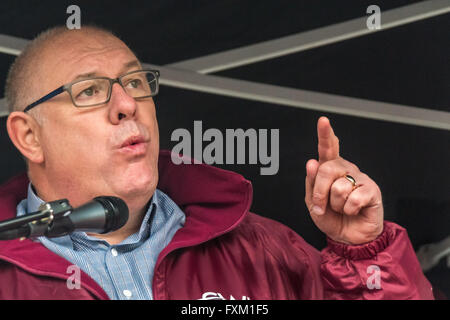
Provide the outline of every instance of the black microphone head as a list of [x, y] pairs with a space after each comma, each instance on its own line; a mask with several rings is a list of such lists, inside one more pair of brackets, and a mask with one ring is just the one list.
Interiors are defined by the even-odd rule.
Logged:
[[129, 210], [127, 204], [121, 199], [117, 197], [111, 196], [100, 196], [93, 199], [101, 204], [102, 204], [106, 211], [106, 216], [105, 231], [102, 233], [107, 233], [118, 229], [125, 225], [128, 219], [129, 215]]

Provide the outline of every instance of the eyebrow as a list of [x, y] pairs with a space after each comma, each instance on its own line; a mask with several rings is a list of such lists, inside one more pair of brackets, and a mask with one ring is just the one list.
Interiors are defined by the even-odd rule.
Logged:
[[138, 60], [133, 60], [125, 64], [123, 68], [122, 67], [122, 71], [128, 70], [129, 69], [133, 67], [136, 67], [141, 68], [141, 66]]
[[[125, 64], [124, 65], [121, 70], [120, 74], [126, 73], [125, 72], [129, 69], [133, 67], [139, 67], [140, 69], [140, 65], [139, 61], [135, 60], [132, 60]], [[88, 72], [90, 73], [85, 73], [77, 75], [72, 81], [89, 78], [97, 76], [99, 76], [97, 72]]]

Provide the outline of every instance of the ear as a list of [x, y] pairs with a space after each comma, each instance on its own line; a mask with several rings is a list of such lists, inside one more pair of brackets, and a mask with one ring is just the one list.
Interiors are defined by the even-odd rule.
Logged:
[[33, 117], [23, 112], [14, 111], [10, 114], [7, 120], [7, 129], [10, 139], [18, 150], [30, 161], [36, 163], [42, 163], [44, 159], [42, 147], [40, 141], [40, 126]]

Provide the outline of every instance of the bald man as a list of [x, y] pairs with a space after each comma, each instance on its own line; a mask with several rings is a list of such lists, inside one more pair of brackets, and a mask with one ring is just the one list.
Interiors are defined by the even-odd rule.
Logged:
[[[97, 196], [108, 195], [122, 198], [129, 207], [130, 218], [120, 230], [104, 234], [77, 232], [61, 237], [6, 241], [0, 247], [0, 298], [7, 299], [347, 299], [433, 299], [432, 288], [422, 273], [405, 230], [396, 224], [384, 221], [381, 193], [376, 183], [356, 166], [339, 156], [339, 141], [326, 117], [318, 119], [318, 160], [312, 159], [306, 165], [305, 202], [314, 223], [327, 235], [328, 247], [319, 252], [286, 226], [249, 212], [252, 196], [251, 184], [238, 174], [205, 165], [174, 164], [168, 151], [159, 151], [159, 135], [153, 98], [159, 90], [157, 70], [144, 70], [135, 55], [123, 42], [108, 31], [95, 27], [73, 30], [57, 27], [45, 32], [32, 41], [13, 64], [7, 78], [6, 96], [11, 112], [7, 122], [8, 135], [26, 160], [28, 172], [9, 181], [0, 188], [0, 220], [37, 211], [41, 203], [66, 198], [74, 208]], [[76, 276], [78, 286], [68, 285]]]

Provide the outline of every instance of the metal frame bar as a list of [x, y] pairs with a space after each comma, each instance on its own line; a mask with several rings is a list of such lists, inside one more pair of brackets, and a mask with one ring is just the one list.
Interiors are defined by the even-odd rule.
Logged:
[[[356, 37], [371, 34], [376, 31], [368, 29], [366, 23], [368, 16], [362, 17], [324, 27], [309, 31], [299, 33], [281, 38], [218, 53], [174, 63], [167, 65], [171, 67], [198, 72], [203, 74], [207, 74], [279, 57]], [[381, 27], [380, 31], [450, 12], [450, 0], [430, 0], [382, 12], [381, 17]]]
[[146, 67], [159, 68], [161, 75], [160, 83], [167, 86], [244, 99], [305, 109], [328, 112], [371, 119], [380, 120], [439, 129], [450, 130], [450, 112], [441, 111], [362, 99], [310, 91], [277, 86], [210, 75], [206, 75], [165, 67], [145, 64]]
[[19, 55], [20, 53], [25, 47], [29, 41], [29, 40], [19, 38], [7, 35], [1, 34], [0, 35], [0, 52], [3, 53], [13, 55]]
[[8, 116], [9, 112], [6, 104], [6, 100], [3, 98], [4, 99], [0, 99], [0, 117], [7, 116]]

